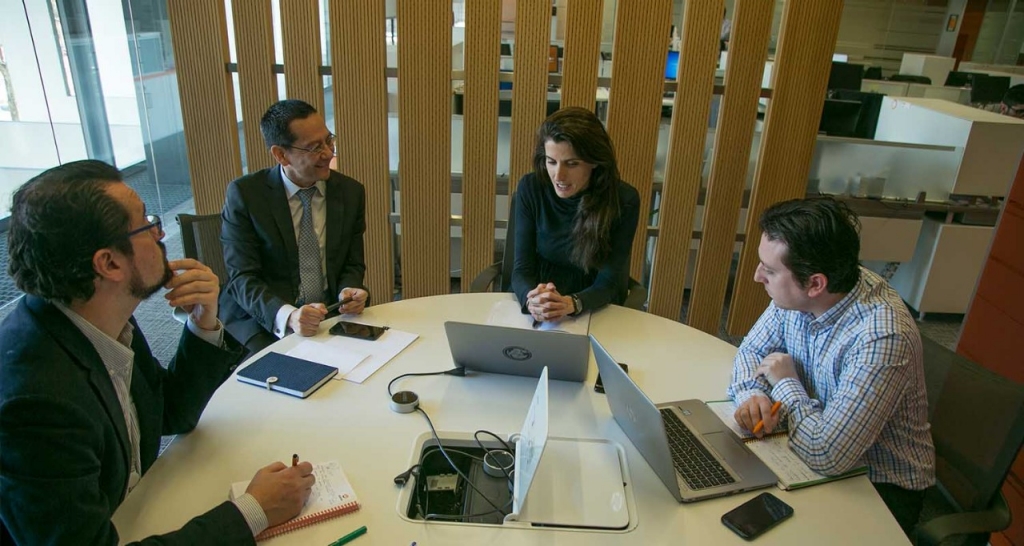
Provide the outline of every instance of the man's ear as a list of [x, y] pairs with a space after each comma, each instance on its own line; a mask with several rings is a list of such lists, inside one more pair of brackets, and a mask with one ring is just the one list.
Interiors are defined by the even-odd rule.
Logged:
[[279, 164], [286, 166], [290, 164], [286, 155], [284, 147], [277, 145], [273, 145], [270, 149], [270, 153]]
[[100, 279], [113, 282], [121, 282], [125, 280], [129, 274], [127, 258], [122, 254], [113, 250], [108, 248], [104, 248], [96, 251], [93, 256], [92, 263], [95, 272]]
[[808, 297], [815, 298], [827, 292], [828, 278], [822, 273], [815, 273], [809, 277], [805, 285]]
[[1004, 103], [1000, 103], [999, 107], [1000, 109], [1000, 114], [1004, 115], [1008, 115], [1009, 114], [1009, 110], [1008, 106]]

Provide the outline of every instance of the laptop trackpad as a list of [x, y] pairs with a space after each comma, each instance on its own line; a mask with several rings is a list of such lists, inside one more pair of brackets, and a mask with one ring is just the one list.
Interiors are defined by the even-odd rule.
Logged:
[[703, 435], [704, 440], [717, 452], [724, 461], [729, 462], [741, 461], [753, 455], [733, 436], [731, 432], [717, 432]]

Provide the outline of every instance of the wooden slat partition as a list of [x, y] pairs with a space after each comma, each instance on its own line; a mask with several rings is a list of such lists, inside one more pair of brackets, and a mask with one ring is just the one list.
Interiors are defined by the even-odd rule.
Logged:
[[241, 164], [232, 79], [225, 66], [229, 59], [224, 4], [223, 0], [172, 0], [167, 3], [175, 60], [191, 182], [197, 214], [212, 214], [222, 210], [227, 183], [241, 175]]
[[309, 0], [281, 0], [282, 38], [286, 92], [289, 99], [300, 99], [313, 105], [319, 112], [324, 113], [324, 96], [323, 79], [318, 72], [322, 62], [320, 39], [320, 26], [318, 2]]
[[602, 27], [602, 0], [570, 0], [567, 5], [564, 55], [562, 68], [563, 78], [561, 93], [561, 107], [579, 106], [594, 111], [595, 107], [598, 70], [600, 58], [600, 43]]
[[276, 75], [272, 72], [275, 62], [271, 7], [271, 0], [249, 0], [245, 2], [234, 1], [232, 8], [237, 54], [239, 78], [239, 92], [241, 100], [247, 171], [252, 173], [277, 164], [266, 147], [260, 131], [260, 119], [269, 106], [278, 100]]
[[726, 327], [730, 335], [744, 335], [763, 311], [769, 300], [762, 286], [751, 279], [759, 261], [757, 250], [760, 235], [758, 220], [761, 213], [773, 203], [804, 196], [821, 112], [824, 100], [832, 55], [836, 41], [843, 4], [842, 0], [820, 0], [813, 2], [786, 2], [784, 9], [779, 41], [773, 72], [773, 95], [766, 114], [758, 163], [748, 210], [746, 226], [747, 241], [742, 250]]
[[686, 317], [688, 324], [712, 335], [719, 333], [735, 242], [735, 235], [745, 187], [749, 154], [756, 122], [756, 114], [773, 15], [773, 3], [760, 0], [737, 0], [733, 18], [729, 57], [725, 77], [725, 93], [721, 100], [715, 137], [713, 161], [704, 205], [702, 235], [696, 265], [696, 271]]
[[532, 163], [536, 139], [536, 131], [545, 118], [546, 102], [548, 45], [550, 41], [551, 5], [550, 0], [516, 0], [516, 12], [513, 86], [510, 155], [510, 169], [509, 192], [513, 193], [520, 178], [534, 169]]
[[681, 48], [677, 81], [686, 83], [677, 88], [674, 101], [664, 187], [660, 205], [660, 230], [654, 255], [649, 302], [649, 311], [665, 318], [678, 319], [683, 301], [687, 265], [692, 237], [694, 213], [702, 181], [701, 175], [710, 106], [714, 85], [714, 74], [719, 48], [719, 33], [725, 0], [705, 0], [698, 2], [690, 1], [685, 4], [683, 39]]
[[398, 90], [399, 152], [401, 159], [399, 166], [401, 229], [401, 253], [403, 298], [450, 293], [450, 241], [451, 75], [451, 27], [452, 13], [450, 0], [405, 0], [398, 2], [399, 64]]
[[463, 127], [463, 168], [462, 202], [463, 210], [462, 241], [462, 275], [463, 289], [494, 260], [494, 234], [498, 120], [498, 80], [501, 28], [501, 0], [474, 0], [466, 4], [465, 67], [465, 85]]
[[[633, 245], [631, 264], [631, 277], [641, 279], [646, 252], [647, 234], [658, 139], [664, 81], [663, 75], [667, 52], [664, 36], [668, 35], [671, 27], [672, 0], [651, 0], [646, 2], [622, 2], [617, 7], [615, 39], [613, 47], [615, 63], [612, 92], [608, 108], [607, 129], [613, 141], [621, 178], [637, 188], [640, 195], [640, 219]], [[637, 33], [635, 29], [647, 29]]]
[[364, 248], [367, 270], [365, 283], [375, 304], [392, 302], [394, 289], [393, 231], [389, 221], [392, 195], [389, 169], [386, 64], [386, 46], [380, 31], [385, 25], [385, 11], [383, 3], [358, 0], [331, 0], [329, 5], [332, 55], [333, 95], [338, 152], [338, 169], [362, 183], [366, 192], [366, 231], [364, 237]]

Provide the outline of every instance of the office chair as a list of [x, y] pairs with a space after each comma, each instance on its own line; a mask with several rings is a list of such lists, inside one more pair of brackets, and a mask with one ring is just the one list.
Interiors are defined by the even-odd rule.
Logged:
[[888, 79], [889, 81], [902, 82], [916, 83], [928, 85], [932, 83], [930, 78], [926, 76], [901, 74], [893, 74]]
[[928, 339], [923, 337], [925, 375], [932, 435], [935, 446], [937, 486], [927, 491], [922, 517], [923, 521], [937, 499], [953, 512], [920, 522], [914, 530], [915, 544], [936, 545], [953, 535], [968, 535], [966, 544], [986, 544], [990, 533], [1005, 529], [1010, 525], [1011, 513], [1000, 489], [1024, 441], [1024, 386], [998, 375]]
[[[470, 285], [469, 292], [473, 293], [484, 292], [493, 286], [495, 291], [506, 292], [511, 291], [511, 281], [514, 262], [515, 204], [515, 197], [513, 193], [510, 197], [510, 207], [504, 248], [501, 261], [496, 262], [479, 273]], [[646, 288], [630, 276], [628, 283], [627, 296], [622, 306], [642, 311], [647, 298]]]
[[184, 257], [198, 260], [211, 269], [218, 277], [221, 287], [228, 281], [228, 274], [224, 260], [222, 244], [220, 240], [221, 224], [221, 215], [219, 213], [206, 215], [179, 214], [177, 218], [181, 231]]
[[[228, 274], [223, 256], [223, 248], [220, 240], [221, 214], [200, 215], [182, 214], [178, 215], [176, 219], [180, 228], [184, 257], [198, 260], [212, 270], [217, 275], [221, 289], [228, 280]], [[187, 314], [180, 308], [175, 308], [172, 312], [174, 319], [183, 324], [187, 322]]]

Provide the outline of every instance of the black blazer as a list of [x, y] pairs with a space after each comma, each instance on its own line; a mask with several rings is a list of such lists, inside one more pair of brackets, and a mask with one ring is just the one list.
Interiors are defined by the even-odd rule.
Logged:
[[[61, 311], [41, 298], [27, 294], [0, 327], [0, 544], [118, 544], [118, 536], [110, 518], [125, 496], [130, 467], [130, 445], [121, 407], [106, 368], [90, 341]], [[214, 391], [228, 377], [241, 356], [241, 347], [229, 336], [225, 336], [226, 349], [213, 346], [184, 329], [175, 358], [166, 370], [153, 358], [145, 337], [132, 319], [135, 329], [132, 346], [135, 355], [130, 390], [137, 412], [140, 435], [140, 455], [143, 475], [157, 457], [161, 435], [187, 432], [194, 428]], [[142, 541], [151, 544], [253, 543], [251, 532], [240, 512], [228, 501], [191, 520], [181, 530]]]
[[[221, 239], [224, 247], [224, 257], [229, 276], [219, 301], [220, 317], [229, 332], [244, 344], [262, 329], [272, 333], [276, 314], [283, 305], [296, 303], [300, 283], [298, 247], [279, 165], [239, 178], [228, 185], [222, 217]], [[365, 230], [365, 192], [361, 183], [332, 170], [326, 184], [326, 274], [328, 286], [327, 302], [332, 303], [343, 287], [363, 288], [365, 269], [363, 238]]]

